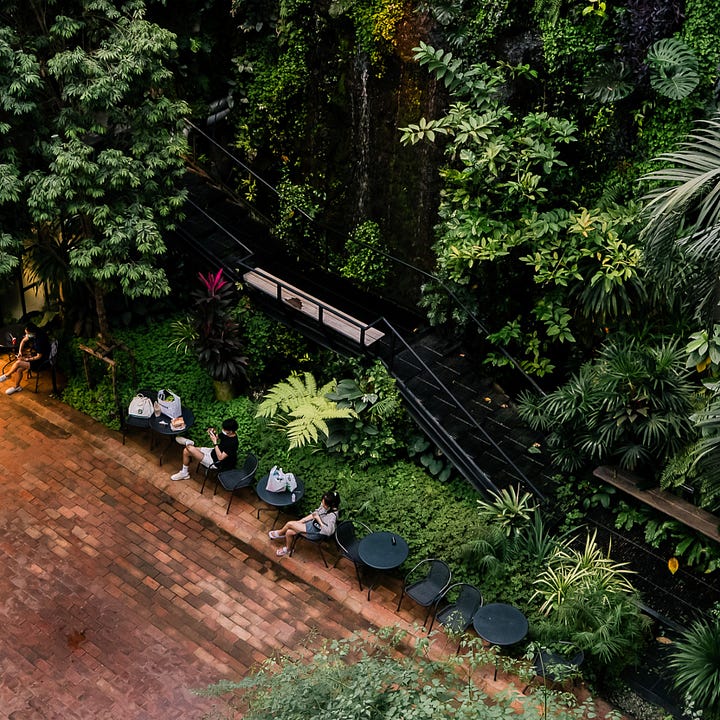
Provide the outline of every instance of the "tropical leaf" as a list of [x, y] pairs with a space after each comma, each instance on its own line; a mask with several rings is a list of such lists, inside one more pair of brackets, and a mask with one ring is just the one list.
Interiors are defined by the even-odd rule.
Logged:
[[669, 289], [675, 289], [684, 294], [695, 309], [695, 313], [707, 327], [712, 326], [719, 293], [718, 276], [720, 269], [720, 251], [718, 236], [720, 229], [720, 114], [716, 113], [711, 119], [698, 122], [693, 131], [677, 150], [660, 155], [655, 160], [664, 166], [647, 174], [642, 179], [653, 184], [645, 198], [644, 214], [646, 221], [640, 237], [644, 243], [645, 259], [652, 274], [664, 294]]
[[611, 103], [625, 98], [633, 91], [634, 85], [630, 78], [629, 70], [623, 62], [618, 60], [612, 61], [600, 64], [592, 74], [588, 76], [583, 86], [584, 94], [603, 103]]
[[273, 425], [285, 433], [292, 449], [315, 443], [330, 436], [328, 421], [333, 420], [357, 418], [357, 413], [350, 407], [342, 408], [326, 397], [336, 385], [334, 380], [319, 388], [313, 375], [306, 371], [302, 376], [298, 374], [293, 374], [270, 389], [256, 411], [256, 416], [271, 419]]
[[674, 38], [665, 38], [654, 43], [647, 54], [646, 61], [650, 69], [650, 78], [651, 86], [659, 93], [676, 101], [685, 98], [696, 88], [699, 83], [698, 65], [697, 58], [691, 48], [681, 40]]

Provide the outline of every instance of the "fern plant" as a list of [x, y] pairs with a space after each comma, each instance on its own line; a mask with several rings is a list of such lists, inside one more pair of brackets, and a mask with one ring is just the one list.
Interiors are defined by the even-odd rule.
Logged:
[[650, 49], [646, 58], [646, 62], [650, 70], [650, 84], [659, 93], [673, 100], [679, 100], [688, 96], [698, 85], [700, 78], [698, 72], [698, 61], [692, 49], [684, 42], [676, 38], [666, 38], [655, 42]]
[[351, 407], [341, 408], [325, 396], [337, 385], [332, 381], [319, 388], [313, 375], [306, 371], [302, 376], [296, 373], [292, 374], [284, 381], [278, 383], [269, 390], [258, 407], [256, 417], [269, 418], [272, 425], [286, 434], [291, 450], [327, 440], [330, 433], [328, 422], [332, 420], [357, 418], [357, 413]]

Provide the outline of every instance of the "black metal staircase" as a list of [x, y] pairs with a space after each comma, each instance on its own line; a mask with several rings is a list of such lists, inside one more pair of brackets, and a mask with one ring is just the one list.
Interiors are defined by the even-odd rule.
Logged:
[[[479, 491], [493, 491], [516, 484], [541, 499], [548, 472], [536, 445], [539, 441], [519, 422], [510, 398], [482, 369], [482, 365], [462, 352], [452, 340], [429, 328], [419, 329], [419, 318], [393, 304], [387, 304], [338, 278], [309, 267], [301, 268], [271, 250], [269, 240], [256, 241], [257, 229], [251, 234], [244, 232], [241, 208], [231, 205], [222, 193], [211, 193], [203, 186], [201, 196], [191, 195], [185, 221], [178, 230], [178, 235], [214, 267], [223, 267], [225, 274], [239, 282], [249, 273], [269, 276], [276, 287], [264, 292], [246, 283], [247, 291], [267, 314], [298, 330], [308, 339], [346, 355], [366, 355], [380, 358], [394, 377], [411, 415], [432, 442], [439, 448], [461, 476]], [[367, 331], [379, 331], [383, 338], [370, 344], [360, 343], [322, 323], [322, 314], [341, 313], [351, 318], [362, 317]], [[320, 311], [320, 321], [300, 309], [304, 303]], [[290, 293], [296, 304], [287, 301]], [[262, 247], [259, 253], [250, 245]]]

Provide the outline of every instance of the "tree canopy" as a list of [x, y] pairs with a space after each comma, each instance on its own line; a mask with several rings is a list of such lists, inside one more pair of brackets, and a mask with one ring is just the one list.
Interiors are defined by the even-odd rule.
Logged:
[[185, 141], [181, 123], [188, 110], [186, 103], [173, 97], [172, 74], [166, 64], [176, 50], [175, 35], [146, 19], [146, 7], [140, 0], [117, 3], [100, 0], [42, 3], [34, 1], [5, 3], [0, 31], [0, 215], [3, 231], [0, 237], [0, 275], [16, 269], [24, 247], [40, 256], [55, 258], [55, 277], [59, 284], [85, 283], [94, 295], [101, 333], [109, 333], [104, 311], [104, 293], [118, 286], [129, 297], [145, 296], [158, 297], [169, 292], [167, 277], [159, 261], [166, 249], [163, 233], [178, 219], [185, 196], [178, 183], [184, 171]]

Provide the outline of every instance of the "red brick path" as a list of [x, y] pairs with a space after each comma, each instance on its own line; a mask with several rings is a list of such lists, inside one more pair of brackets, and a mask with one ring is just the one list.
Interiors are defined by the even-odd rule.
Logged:
[[[326, 571], [316, 548], [304, 543], [293, 557], [278, 561], [266, 533], [269, 514], [256, 519], [257, 500], [249, 489], [235, 499], [226, 517], [227, 494], [199, 493], [200, 476], [175, 484], [168, 479], [180, 459], [180, 446], [173, 445], [162, 468], [143, 433], [135, 430], [123, 447], [120, 436], [47, 396], [48, 388], [42, 385], [39, 396], [27, 391], [9, 397], [0, 392], [0, 718], [15, 720], [75, 719], [152, 720], [200, 718], [222, 703], [190, 692], [219, 680], [241, 678], [252, 665], [283, 649], [297, 647], [312, 629], [324, 637], [340, 637], [370, 626], [398, 624], [414, 632], [411, 623], [422, 622], [422, 610], [407, 602], [396, 615], [398, 582], [390, 579], [367, 600], [357, 586], [353, 566], [345, 561]], [[436, 651], [455, 650], [442, 636], [434, 642]], [[507, 685], [500, 677], [497, 684], [488, 681], [489, 691]]]

